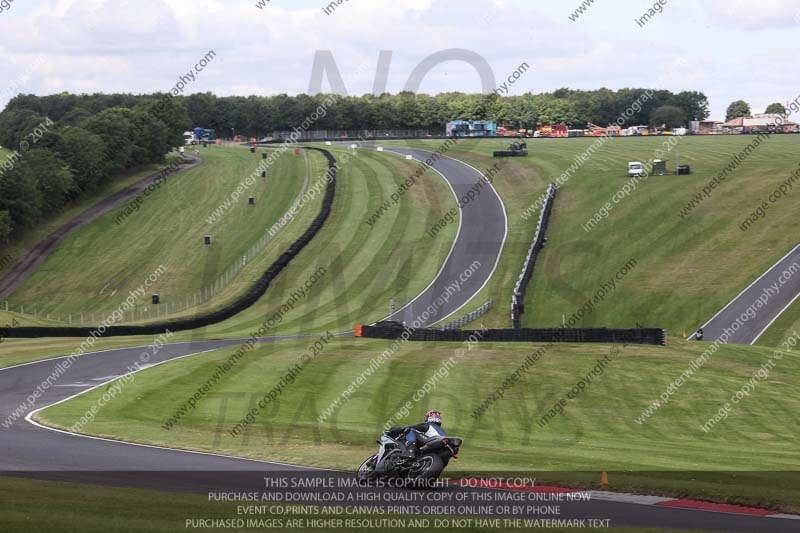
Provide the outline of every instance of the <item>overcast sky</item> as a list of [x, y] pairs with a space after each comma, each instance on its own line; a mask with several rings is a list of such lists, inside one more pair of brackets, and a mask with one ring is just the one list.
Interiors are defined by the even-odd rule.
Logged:
[[[270, 0], [262, 10], [256, 7], [257, 0], [15, 0], [0, 15], [0, 106], [4, 106], [11, 93], [50, 94], [60, 92], [148, 92], [169, 90], [211, 49], [218, 55], [186, 89], [186, 93], [211, 91], [224, 96], [307, 92], [316, 50], [331, 50], [351, 95], [371, 92], [380, 49], [393, 51], [387, 91], [401, 91], [414, 67], [429, 54], [452, 48], [470, 49], [486, 59], [500, 82], [524, 61], [532, 67], [511, 90], [511, 94], [547, 92], [562, 87], [586, 89], [644, 87], [703, 91], [710, 99], [712, 118], [722, 119], [730, 101], [741, 98], [749, 102], [756, 113], [772, 102], [794, 100], [800, 93], [797, 40], [800, 23], [800, 0], [667, 0], [661, 13], [641, 27], [635, 22], [654, 2], [639, 0], [597, 0], [574, 22], [569, 17], [582, 0], [348, 0], [327, 16], [323, 11], [325, 0]], [[422, 92], [435, 93], [453, 90], [477, 93], [482, 88], [475, 70], [464, 62], [451, 61], [436, 66], [422, 83]]]

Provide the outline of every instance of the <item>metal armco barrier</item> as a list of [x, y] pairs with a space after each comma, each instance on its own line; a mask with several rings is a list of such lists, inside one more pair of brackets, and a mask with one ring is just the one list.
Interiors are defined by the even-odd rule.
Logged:
[[320, 212], [309, 227], [262, 275], [247, 292], [218, 311], [188, 319], [180, 319], [143, 325], [130, 325], [108, 326], [101, 335], [98, 331], [99, 326], [89, 327], [71, 327], [67, 326], [43, 327], [21, 327], [0, 329], [0, 337], [13, 338], [64, 337], [86, 337], [91, 336], [100, 337], [138, 335], [156, 335], [164, 333], [168, 330], [173, 332], [193, 329], [221, 322], [230, 318], [251, 306], [265, 294], [271, 283], [316, 235], [329, 217], [335, 195], [337, 171], [336, 160], [330, 152], [321, 148], [307, 147], [304, 149], [320, 151], [327, 159], [329, 180]]
[[[415, 329], [409, 328], [410, 336], [408, 340], [419, 341], [462, 342], [477, 332], [481, 332], [477, 342], [525, 342], [548, 343], [587, 343], [656, 345], [661, 346], [666, 345], [666, 332], [662, 329], [653, 328], [631, 329], [589, 328], [511, 329], [465, 330]], [[358, 326], [357, 331], [359, 337], [395, 340], [406, 330], [400, 326], [395, 327], [377, 326]]]
[[438, 327], [438, 329], [447, 330], [456, 329], [472, 322], [489, 311], [492, 307], [493, 303], [491, 299], [477, 309], [464, 316]]
[[517, 329], [521, 327], [521, 316], [524, 311], [524, 305], [526, 293], [540, 252], [544, 245], [546, 238], [546, 232], [557, 189], [554, 183], [550, 183], [545, 194], [545, 201], [542, 207], [539, 218], [535, 235], [531, 246], [525, 259], [522, 271], [515, 286], [511, 306], [511, 316], [512, 328]]

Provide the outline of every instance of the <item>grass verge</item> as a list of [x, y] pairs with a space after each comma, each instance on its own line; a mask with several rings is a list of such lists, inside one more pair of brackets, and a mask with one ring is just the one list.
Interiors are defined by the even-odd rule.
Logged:
[[365, 221], [402, 181], [416, 169], [413, 163], [387, 153], [360, 151], [356, 157], [345, 158], [351, 151], [334, 147], [327, 147], [341, 162], [337, 182], [337, 191], [330, 217], [320, 232], [273, 283], [265, 296], [253, 306], [227, 321], [209, 327], [202, 331], [175, 335], [177, 341], [189, 336], [205, 335], [215, 337], [246, 336], [255, 331], [269, 318], [281, 312], [277, 323], [271, 323], [267, 334], [350, 331], [356, 324], [376, 321], [388, 315], [392, 297], [399, 304], [409, 301], [427, 286], [437, 273], [452, 244], [456, 227], [442, 232], [430, 243], [423, 236], [440, 206], [452, 201], [447, 184], [438, 176], [413, 189], [372, 227]]
[[[306, 175], [311, 173], [304, 158], [287, 153], [278, 159], [267, 182], [259, 178], [236, 199], [230, 197], [240, 184], [255, 171], [261, 159], [243, 149], [213, 146], [203, 150], [204, 163], [198, 167], [169, 177], [166, 183], [143, 199], [139, 208], [119, 223], [114, 219], [124, 211], [124, 206], [116, 209], [72, 234], [25, 283], [9, 299], [10, 304], [61, 315], [111, 311], [133, 291], [137, 290], [149, 275], [163, 266], [164, 270], [137, 301], [137, 318], [145, 319], [159, 311], [167, 312], [178, 304], [194, 306], [193, 295], [218, 281], [218, 277], [238, 262], [252, 263], [254, 258], [246, 256], [248, 251], [287, 210], [302, 188]], [[232, 282], [225, 292], [216, 291], [215, 302], [224, 301], [240, 288]], [[254, 278], [255, 267], [241, 271], [234, 279], [246, 284]], [[150, 306], [149, 297], [150, 292], [161, 293], [162, 303], [159, 307]], [[323, 158], [317, 154], [309, 154], [310, 166], [324, 167]], [[231, 204], [222, 209], [214, 221], [208, 221], [226, 200]], [[214, 239], [211, 246], [203, 246], [203, 237], [207, 233]], [[256, 206], [249, 206], [247, 198], [251, 195], [256, 197]]]
[[[773, 352], [760, 348], [725, 345], [670, 398], [669, 403], [641, 422], [640, 415], [704, 349], [705, 344], [676, 341], [666, 347], [579, 345], [557, 345], [543, 351], [519, 381], [477, 418], [471, 414], [539, 347], [525, 344], [482, 344], [451, 362], [460, 344], [405, 344], [357, 385], [349, 398], [320, 422], [318, 417], [372, 364], [373, 358], [389, 347], [385, 341], [344, 338], [333, 340], [285, 385], [276, 400], [265, 404], [245, 431], [235, 436], [228, 432], [309, 352], [314, 338], [262, 346], [242, 359], [206, 397], [176, 420], [168, 421], [236, 348], [199, 355], [143, 371], [81, 431], [111, 438], [315, 466], [352, 469], [375, 448], [373, 442], [384, 423], [410, 401], [409, 415], [398, 417], [397, 424], [415, 424], [430, 407], [445, 413], [445, 429], [466, 439], [460, 459], [451, 469], [473, 472], [529, 472], [542, 480], [596, 488], [601, 470], [611, 472], [611, 488], [773, 508], [791, 512], [800, 512], [800, 453], [797, 448], [798, 428], [790, 422], [800, 406], [792, 388], [800, 369], [800, 357], [789, 353], [761, 384], [708, 433], [701, 428], [748, 381]], [[102, 393], [100, 389], [38, 413], [40, 422], [63, 428], [73, 425]], [[574, 399], [568, 393], [607, 356], [610, 361]], [[412, 398], [426, 382], [433, 386], [417, 403]], [[553, 410], [561, 399], [566, 399], [563, 416]]]
[[11, 268], [16, 262], [22, 258], [43, 238], [88, 209], [110, 196], [122, 190], [148, 176], [163, 169], [164, 165], [152, 164], [129, 170], [102, 189], [80, 201], [66, 206], [61, 212], [52, 219], [37, 226], [23, 231], [13, 243], [0, 245], [0, 257], [11, 257], [12, 261], [3, 261], [0, 275]]
[[[710, 136], [677, 138], [677, 146], [664, 150], [669, 137], [610, 139], [574, 171], [559, 191], [548, 235], [548, 244], [538, 264], [526, 303], [523, 327], [555, 327], [582, 307], [615, 272], [632, 257], [638, 266], [579, 326], [634, 327], [637, 323], [664, 328], [677, 337], [691, 333], [796, 244], [800, 224], [790, 195], [773, 204], [765, 216], [743, 232], [738, 225], [797, 168], [796, 152], [800, 137], [775, 135], [752, 152], [750, 156], [689, 214], [681, 218], [681, 209], [752, 140], [752, 136]], [[494, 183], [507, 207], [509, 219], [508, 244], [492, 281], [471, 307], [476, 307], [491, 296], [497, 305], [483, 320], [492, 327], [508, 327], [511, 292], [534, 233], [538, 210], [531, 210], [527, 220], [522, 216], [543, 192], [548, 182], [557, 180], [596, 139], [529, 140], [529, 158], [493, 159], [491, 153], [509, 141], [484, 141], [464, 139], [447, 153], [482, 170], [499, 161], [503, 168]], [[692, 175], [654, 177], [638, 182], [636, 189], [615, 203], [611, 199], [630, 180], [626, 177], [627, 161], [654, 159], [660, 148], [672, 171], [679, 152], [681, 164], [691, 164]], [[766, 343], [789, 335], [797, 327], [781, 321], [772, 327], [780, 331], [766, 336]], [[582, 226], [609, 201], [613, 207], [588, 233]], [[432, 149], [437, 141], [408, 141], [409, 146]]]

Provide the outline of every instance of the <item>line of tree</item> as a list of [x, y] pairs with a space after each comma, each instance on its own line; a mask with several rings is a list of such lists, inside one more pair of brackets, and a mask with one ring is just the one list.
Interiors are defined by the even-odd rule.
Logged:
[[122, 172], [146, 164], [163, 162], [167, 153], [183, 143], [183, 134], [190, 120], [184, 101], [164, 95], [141, 96], [125, 95], [72, 95], [67, 93], [43, 97], [24, 95], [14, 98], [0, 115], [0, 145], [11, 151], [0, 168], [0, 243], [6, 242], [19, 231], [36, 225], [58, 213], [68, 202], [75, 201], [104, 187]]
[[[745, 100], [736, 100], [729, 105], [726, 111], [726, 122], [735, 119], [744, 117], [747, 118], [752, 116], [751, 107]], [[766, 114], [774, 114], [787, 115], [787, 108], [782, 104], [776, 101], [768, 106], [765, 111]]]
[[[549, 124], [564, 124], [581, 129], [590, 123], [606, 126], [615, 121], [645, 93], [647, 89], [625, 89], [614, 91], [605, 88], [592, 91], [565, 89], [548, 93], [501, 97], [494, 94], [487, 95], [452, 92], [434, 96], [404, 92], [392, 94], [341, 97], [311, 128], [320, 130], [422, 129], [443, 134], [445, 123], [454, 120], [493, 120], [498, 123], [512, 123], [518, 127], [531, 128]], [[187, 95], [186, 101], [193, 124], [216, 130], [219, 136], [230, 136], [232, 131], [245, 136], [262, 137], [277, 131], [290, 131], [316, 110], [327, 95], [218, 97], [210, 93]], [[687, 91], [676, 94], [665, 90], [656, 90], [628, 120], [629, 125], [661, 125], [665, 114], [671, 127], [684, 125], [691, 120], [705, 120], [709, 114], [707, 97], [701, 92]], [[652, 116], [663, 107], [662, 116]]]
[[[264, 137], [276, 131], [292, 130], [317, 110], [328, 95], [219, 97], [207, 92], [174, 98], [170, 95], [94, 94], [59, 94], [46, 96], [20, 95], [12, 99], [0, 115], [0, 145], [13, 150], [47, 119], [54, 123], [9, 170], [0, 169], [0, 243], [5, 241], [17, 230], [33, 226], [59, 210], [66, 203], [97, 191], [120, 173], [135, 166], [163, 161], [167, 151], [183, 143], [183, 132], [195, 126], [214, 129], [219, 137], [231, 137], [234, 133], [250, 137]], [[626, 123], [677, 126], [708, 116], [708, 101], [704, 93], [688, 91], [677, 93], [656, 89], [649, 98], [642, 98], [647, 89], [632, 88], [615, 91], [604, 88], [592, 91], [563, 89], [548, 93], [505, 97], [455, 92], [432, 95], [408, 93], [339, 97], [311, 127], [323, 130], [422, 129], [443, 134], [445, 123], [454, 120], [492, 120], [527, 128], [562, 123], [583, 129], [588, 123], [608, 125], [639, 101]]]

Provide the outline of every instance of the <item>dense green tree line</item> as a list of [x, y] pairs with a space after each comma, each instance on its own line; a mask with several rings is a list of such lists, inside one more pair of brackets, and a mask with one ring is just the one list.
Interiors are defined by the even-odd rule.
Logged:
[[[654, 90], [651, 99], [641, 99], [646, 89], [636, 88], [613, 91], [605, 88], [592, 91], [571, 90], [565, 88], [549, 93], [500, 97], [494, 94], [486, 95], [454, 92], [432, 95], [407, 93], [341, 97], [313, 125], [313, 129], [330, 130], [400, 129], [425, 129], [435, 132], [444, 132], [445, 123], [452, 120], [477, 120], [490, 119], [499, 123], [510, 122], [517, 126], [531, 128], [547, 124], [565, 123], [576, 128], [584, 128], [588, 122], [604, 126], [615, 121], [638, 99], [643, 105], [628, 118], [629, 125], [652, 124], [652, 113], [665, 105], [678, 109], [680, 122], [708, 118], [708, 100], [703, 93], [691, 91], [676, 93], [664, 90]], [[323, 95], [218, 97], [210, 93], [201, 93], [174, 99], [185, 104], [190, 119], [181, 125], [184, 130], [194, 126], [215, 129], [219, 137], [229, 137], [232, 129], [236, 134], [261, 137], [276, 131], [291, 130], [316, 111], [327, 96]], [[44, 97], [22, 95], [12, 100], [5, 112], [31, 112], [39, 116], [47, 116], [63, 125], [77, 125], [105, 110], [119, 108], [133, 109], [158, 98], [119, 94], [109, 95], [82, 95], [61, 94]], [[0, 136], [14, 133], [0, 131]]]
[[190, 121], [184, 101], [161, 95], [144, 97], [128, 95], [81, 95], [61, 94], [44, 97], [25, 95], [14, 98], [0, 115], [0, 145], [12, 151], [12, 155], [0, 165], [0, 242], [6, 242], [15, 231], [33, 226], [57, 213], [66, 203], [97, 191], [121, 172], [139, 165], [163, 161], [167, 152], [184, 141], [182, 135]]
[[[311, 129], [326, 130], [425, 129], [435, 133], [444, 133], [444, 125], [451, 120], [493, 120], [499, 123], [511, 122], [518, 127], [532, 128], [547, 124], [565, 123], [576, 128], [585, 128], [588, 122], [604, 126], [614, 122], [638, 99], [643, 104], [628, 120], [629, 125], [652, 124], [651, 115], [663, 106], [679, 109], [678, 121], [683, 125], [690, 120], [702, 120], [708, 117], [708, 99], [703, 93], [687, 91], [676, 94], [665, 90], [654, 91], [651, 99], [640, 99], [646, 89], [635, 89], [582, 91], [561, 89], [552, 93], [500, 97], [494, 94], [486, 95], [451, 92], [434, 96], [409, 93], [340, 97], [324, 116], [316, 120]], [[219, 136], [230, 136], [232, 130], [241, 135], [260, 137], [279, 131], [292, 130], [315, 111], [327, 95], [219, 97], [209, 93], [191, 95], [185, 98], [193, 124], [216, 130]], [[674, 112], [669, 116], [675, 120]]]
[[[686, 91], [677, 94], [664, 90], [653, 90], [651, 96], [643, 99], [646, 89], [580, 91], [565, 88], [549, 93], [505, 97], [454, 92], [432, 95], [406, 93], [341, 97], [319, 112], [326, 95], [219, 97], [207, 92], [188, 96], [112, 94], [79, 95], [64, 93], [48, 96], [20, 95], [11, 100], [0, 116], [0, 145], [15, 151], [24, 140], [30, 147], [13, 165], [0, 166], [0, 241], [6, 240], [14, 230], [33, 226], [69, 202], [98, 190], [122, 171], [143, 164], [161, 161], [171, 148], [183, 144], [182, 132], [196, 126], [215, 129], [219, 137], [229, 137], [234, 133], [250, 137], [263, 137], [274, 132], [291, 130], [313, 115], [318, 117], [309, 130], [423, 129], [443, 135], [446, 121], [488, 119], [527, 128], [561, 122], [580, 129], [591, 123], [607, 126], [633, 106], [627, 125], [666, 123], [675, 126], [708, 116], [708, 100], [702, 93]], [[53, 126], [41, 127], [46, 121]]]

